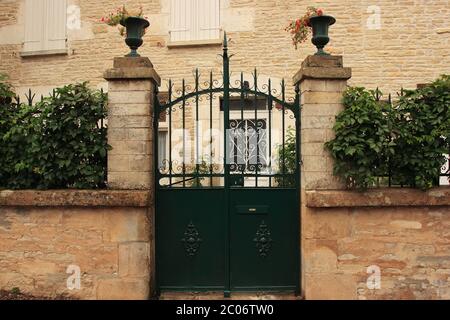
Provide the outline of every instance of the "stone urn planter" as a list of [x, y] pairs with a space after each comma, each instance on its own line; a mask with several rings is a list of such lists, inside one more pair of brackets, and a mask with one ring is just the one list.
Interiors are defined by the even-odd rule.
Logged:
[[326, 15], [319, 16], [315, 16], [310, 18], [309, 22], [311, 26], [313, 34], [312, 39], [312, 43], [316, 46], [318, 50], [314, 55], [330, 55], [323, 50], [323, 49], [328, 43], [330, 39], [328, 35], [329, 26], [333, 25], [336, 21], [334, 17]]
[[137, 57], [141, 56], [137, 53], [137, 49], [144, 43], [142, 38], [145, 33], [145, 29], [150, 26], [150, 22], [141, 17], [131, 17], [127, 17], [127, 18], [120, 22], [121, 25], [125, 27], [126, 31], [126, 37], [125, 42], [131, 49], [130, 53], [125, 56], [130, 57]]

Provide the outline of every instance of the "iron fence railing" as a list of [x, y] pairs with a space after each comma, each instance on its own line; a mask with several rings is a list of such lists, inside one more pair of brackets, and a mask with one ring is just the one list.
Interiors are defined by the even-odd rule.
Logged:
[[215, 77], [212, 71], [202, 77], [198, 68], [194, 72], [194, 79], [190, 82], [183, 78], [180, 85], [169, 80], [164, 102], [160, 104], [161, 96], [156, 96], [155, 119], [166, 119], [166, 125], [163, 136], [159, 129], [160, 124], [156, 120], [154, 130], [157, 142], [155, 153], [158, 157], [155, 174], [158, 187], [165, 188], [207, 188], [249, 187], [260, 188], [295, 188], [299, 178], [299, 158], [300, 110], [300, 88], [296, 88], [295, 97], [286, 96], [287, 85], [283, 79], [280, 84], [273, 83], [271, 79], [260, 76], [256, 68], [252, 74], [244, 76], [244, 72], [234, 74], [230, 71], [228, 49], [224, 40], [223, 69], [220, 77]]
[[[20, 95], [16, 95], [14, 98], [13, 104], [17, 106], [21, 104], [25, 104], [29, 106], [33, 106], [34, 103], [36, 103], [36, 98], [41, 102], [44, 100], [44, 95], [41, 94], [40, 97], [36, 97], [36, 94], [32, 92], [31, 87], [27, 92], [23, 94], [24, 99], [21, 98]], [[102, 116], [99, 121], [98, 126], [101, 128], [106, 128], [106, 117]], [[49, 93], [50, 96], [54, 98], [56, 97], [57, 93], [55, 89], [53, 89], [51, 93]], [[100, 91], [103, 95], [104, 91], [103, 88], [101, 88]], [[101, 109], [104, 110], [106, 109]]]
[[[413, 184], [415, 183], [406, 185], [399, 182], [395, 180], [395, 175], [392, 171], [392, 166], [388, 163], [388, 172], [377, 177], [377, 182], [375, 187], [417, 187]], [[446, 160], [442, 167], [439, 176], [437, 176], [434, 182], [434, 186], [445, 186], [450, 185], [450, 147], [448, 153], [443, 155], [446, 159]], [[393, 110], [394, 106], [394, 99], [392, 94], [388, 94], [387, 97], [382, 94], [378, 87], [375, 91], [375, 98], [379, 103], [383, 103], [388, 105], [388, 110]], [[400, 91], [394, 95], [398, 96], [396, 97], [401, 97], [405, 95], [405, 91], [402, 87]]]

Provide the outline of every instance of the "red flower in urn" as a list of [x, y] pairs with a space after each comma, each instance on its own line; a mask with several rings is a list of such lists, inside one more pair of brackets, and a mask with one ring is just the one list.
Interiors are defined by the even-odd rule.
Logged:
[[321, 16], [324, 14], [323, 9], [319, 8], [312, 7], [308, 7], [306, 13], [303, 17], [293, 21], [291, 21], [285, 29], [288, 33], [289, 31], [292, 36], [293, 44], [297, 50], [298, 45], [306, 41], [308, 37], [311, 32], [310, 18], [316, 16]]

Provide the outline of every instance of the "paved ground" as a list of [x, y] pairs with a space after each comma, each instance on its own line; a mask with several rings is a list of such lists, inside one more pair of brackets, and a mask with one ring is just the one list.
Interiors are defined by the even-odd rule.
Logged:
[[302, 298], [291, 293], [251, 293], [235, 293], [231, 295], [231, 298], [224, 298], [223, 292], [216, 292], [202, 293], [194, 292], [190, 293], [184, 292], [164, 292], [166, 293], [161, 293], [160, 300], [301, 300]]

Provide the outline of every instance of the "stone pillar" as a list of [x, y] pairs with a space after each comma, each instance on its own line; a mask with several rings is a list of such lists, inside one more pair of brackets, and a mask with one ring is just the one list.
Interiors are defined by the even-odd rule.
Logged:
[[[335, 116], [343, 109], [342, 100], [342, 95], [347, 85], [347, 81], [351, 76], [351, 68], [343, 68], [343, 61], [342, 56], [308, 56], [302, 64], [301, 68], [294, 77], [294, 84], [300, 86], [302, 110], [301, 115], [301, 146], [302, 152], [301, 181], [301, 199], [305, 199], [306, 190], [342, 189], [346, 186], [333, 175], [333, 160], [324, 147], [324, 143], [334, 138], [333, 128], [335, 121]], [[320, 223], [317, 219], [317, 213], [305, 206], [305, 202], [301, 202], [301, 276], [302, 294], [305, 299], [321, 297], [316, 295], [315, 284], [321, 277], [335, 271], [337, 260], [336, 256], [329, 247], [338, 246], [334, 240], [324, 240], [322, 244], [314, 240], [316, 231], [321, 228]]]
[[301, 116], [301, 133], [302, 155], [303, 164], [301, 168], [302, 178], [302, 188], [306, 190], [317, 189], [342, 189], [344, 185], [333, 176], [333, 163], [329, 154], [324, 148], [324, 143], [333, 138], [333, 132], [332, 128], [335, 122], [335, 116], [343, 109], [342, 102], [342, 95], [345, 90], [347, 85], [347, 81], [351, 76], [351, 68], [343, 68], [343, 61], [342, 56], [308, 56], [302, 64], [301, 68], [294, 77], [294, 84], [299, 84], [302, 95], [301, 98], [302, 109]]
[[108, 186], [113, 189], [150, 189], [153, 185], [153, 114], [154, 94], [156, 87], [160, 85], [160, 78], [153, 68], [152, 64], [148, 58], [140, 57], [119, 57], [114, 59], [114, 67], [106, 71], [104, 76], [109, 85], [108, 98], [108, 143], [113, 147], [108, 153]]
[[[146, 222], [139, 227], [144, 228], [145, 237], [138, 242], [123, 246], [119, 246], [119, 272], [131, 277], [135, 284], [140, 288], [138, 296], [145, 299], [154, 296], [156, 287], [155, 282], [154, 205], [154, 169], [153, 146], [154, 142], [153, 123], [155, 91], [160, 84], [160, 78], [153, 68], [152, 64], [148, 58], [140, 57], [119, 57], [114, 59], [113, 68], [106, 71], [104, 77], [108, 82], [108, 142], [112, 148], [108, 153], [108, 186], [112, 189], [139, 189], [148, 190], [150, 199], [147, 210]], [[118, 225], [124, 221], [117, 221]]]

